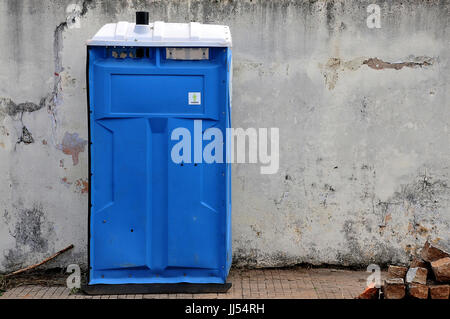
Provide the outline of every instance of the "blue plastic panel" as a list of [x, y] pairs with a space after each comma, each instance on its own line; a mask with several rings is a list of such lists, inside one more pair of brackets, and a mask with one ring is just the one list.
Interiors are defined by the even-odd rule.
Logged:
[[[174, 75], [133, 75], [111, 74], [111, 112], [116, 113], [139, 113], [180, 114], [184, 113], [199, 114], [203, 114], [203, 105], [188, 105], [188, 92], [204, 92], [204, 77], [197, 75], [186, 76]], [[140, 82], [139, 86], [134, 85], [136, 82]], [[185, 83], [181, 87], [179, 83]]]
[[[224, 48], [210, 48], [210, 59], [202, 61], [180, 61], [166, 60], [164, 56], [165, 48], [149, 48], [146, 55], [141, 58], [115, 59], [111, 53], [112, 48], [90, 47], [89, 51], [90, 147], [91, 193], [89, 253], [90, 265], [89, 284], [166, 283], [225, 283], [231, 262], [231, 171], [228, 163], [194, 163], [194, 151], [190, 163], [176, 164], [171, 159], [171, 148], [180, 141], [171, 141], [172, 131], [179, 127], [188, 128], [194, 146], [194, 120], [202, 120], [203, 133], [210, 126], [222, 129], [224, 141], [223, 155], [229, 145], [225, 132], [230, 125], [229, 70], [231, 59], [231, 50]], [[201, 92], [201, 101], [200, 105], [189, 105], [188, 92]], [[204, 140], [203, 147], [210, 142]]]

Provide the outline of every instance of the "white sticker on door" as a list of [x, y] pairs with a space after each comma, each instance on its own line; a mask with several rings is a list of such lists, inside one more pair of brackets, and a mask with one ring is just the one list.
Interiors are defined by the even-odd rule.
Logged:
[[201, 105], [201, 93], [199, 92], [189, 92], [188, 95], [188, 101], [189, 105]]

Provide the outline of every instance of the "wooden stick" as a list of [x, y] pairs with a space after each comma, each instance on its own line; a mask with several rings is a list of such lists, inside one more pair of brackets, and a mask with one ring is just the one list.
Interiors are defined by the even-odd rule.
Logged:
[[71, 245], [63, 249], [51, 256], [36, 264], [21, 269], [8, 274], [4, 276], [4, 278], [19, 274], [24, 272], [35, 268], [43, 264], [44, 264], [60, 255], [65, 252], [73, 248], [74, 246], [72, 243]]

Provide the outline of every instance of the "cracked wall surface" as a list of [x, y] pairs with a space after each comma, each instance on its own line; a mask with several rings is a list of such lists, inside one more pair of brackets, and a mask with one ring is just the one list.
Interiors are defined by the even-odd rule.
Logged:
[[[450, 241], [450, 63], [450, 1], [380, 1], [230, 0], [208, 1], [190, 0], [152, 1], [5, 0], [0, 2], [0, 39], [3, 50], [0, 59], [0, 273], [37, 262], [72, 243], [76, 247], [46, 266], [65, 266], [74, 262], [86, 266], [87, 214], [87, 125], [86, 121], [85, 42], [105, 23], [134, 20], [134, 11], [148, 10], [152, 21], [181, 22], [195, 21], [230, 25], [233, 38], [233, 127], [280, 127], [280, 169], [276, 175], [260, 175], [258, 165], [233, 164], [233, 248], [235, 264], [245, 266], [283, 266], [301, 263], [366, 266], [370, 263], [406, 263], [427, 238], [449, 247]], [[372, 2], [381, 7], [381, 29], [368, 29], [366, 8]]]

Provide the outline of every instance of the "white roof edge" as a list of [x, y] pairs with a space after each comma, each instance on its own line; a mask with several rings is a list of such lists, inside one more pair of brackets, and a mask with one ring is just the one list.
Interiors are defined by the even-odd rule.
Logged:
[[122, 22], [105, 24], [96, 34], [93, 38], [87, 41], [87, 45], [92, 46], [125, 46], [142, 47], [142, 46], [151, 47], [232, 47], [232, 40], [230, 30], [228, 26], [222, 25], [202, 24], [198, 22], [182, 23], [166, 23], [161, 21], [157, 21], [148, 25], [137, 25], [134, 23], [120, 21]]

